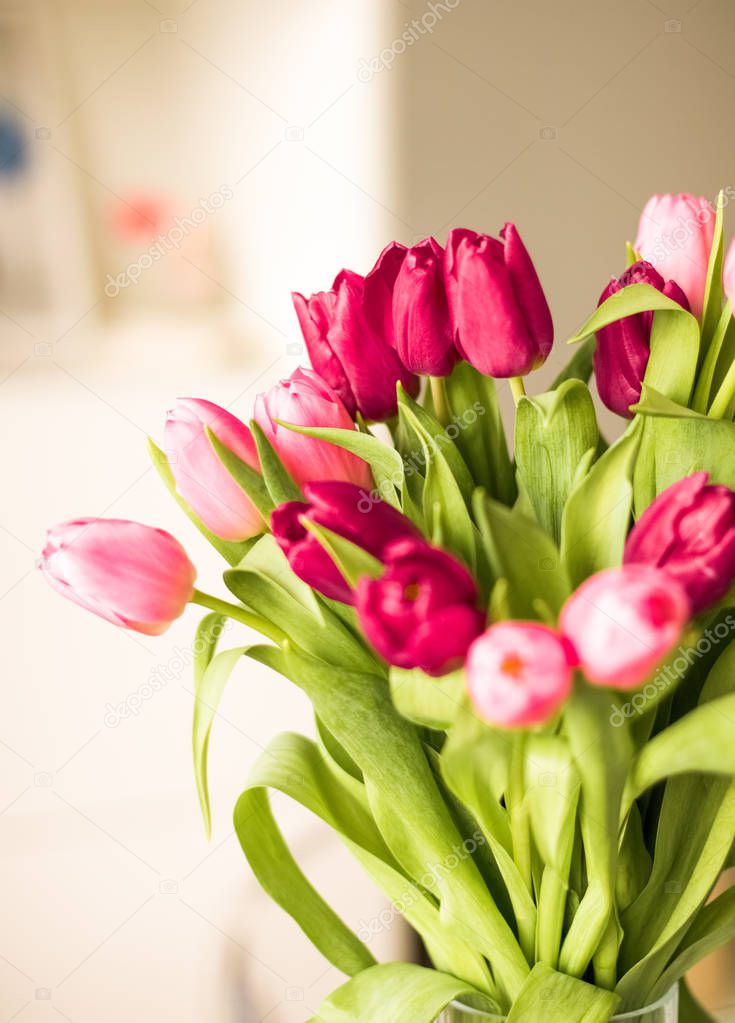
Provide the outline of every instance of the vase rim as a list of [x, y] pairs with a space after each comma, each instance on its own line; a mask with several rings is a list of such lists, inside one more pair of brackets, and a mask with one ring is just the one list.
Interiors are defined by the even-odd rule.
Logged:
[[[678, 987], [676, 982], [664, 995], [654, 1002], [639, 1009], [615, 1015], [610, 1018], [610, 1023], [620, 1023], [620, 1021], [633, 1020], [645, 1014], [650, 1013], [665, 1006], [674, 995]], [[485, 1012], [465, 1005], [457, 1001], [452, 1001], [448, 1007], [460, 1010], [464, 1015], [477, 1017], [478, 1021], [483, 1019], [503, 1023], [507, 1020], [507, 1017]]]

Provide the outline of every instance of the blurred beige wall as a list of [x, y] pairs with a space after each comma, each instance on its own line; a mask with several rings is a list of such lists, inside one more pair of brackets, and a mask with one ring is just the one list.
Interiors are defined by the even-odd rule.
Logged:
[[[0, 930], [0, 1022], [158, 1020], [298, 1023], [338, 981], [293, 925], [258, 892], [231, 832], [230, 811], [253, 761], [276, 730], [311, 728], [308, 706], [287, 683], [244, 663], [234, 678], [211, 742], [215, 840], [209, 847], [201, 835], [189, 761], [191, 696], [188, 670], [182, 670], [196, 614], [155, 642], [121, 633], [58, 600], [33, 569], [46, 524], [82, 513], [139, 518], [176, 531], [198, 563], [204, 588], [219, 588], [217, 561], [164, 494], [145, 458], [145, 433], [160, 437], [164, 410], [178, 394], [204, 395], [247, 418], [255, 394], [304, 359], [288, 292], [324, 288], [343, 265], [365, 272], [386, 240], [409, 241], [461, 224], [495, 232], [507, 218], [516, 221], [536, 261], [554, 312], [559, 344], [537, 380], [540, 389], [567, 356], [562, 343], [591, 309], [609, 275], [619, 269], [643, 204], [651, 192], [687, 190], [711, 196], [734, 180], [735, 6], [728, 0], [627, 0], [617, 3], [527, 0], [309, 0], [1, 0], [0, 31], [23, 74], [4, 74], [2, 90], [28, 135], [32, 165], [28, 178], [0, 185], [0, 263], [25, 267], [24, 286], [3, 294], [0, 304], [0, 470], [7, 485], [0, 508], [0, 611], [8, 635], [4, 713], [0, 734], [0, 884], [5, 912]], [[123, 240], [110, 224], [160, 195], [184, 214], [224, 185], [233, 196], [133, 286], [111, 298], [104, 283], [146, 250], [145, 240]], [[279, 804], [287, 832], [307, 868], [353, 925], [378, 913], [383, 904], [338, 847], [301, 815]], [[111, 727], [107, 706], [126, 702], [161, 667], [172, 680], [135, 715]], [[709, 1005], [731, 1005], [725, 958], [702, 981]], [[383, 957], [405, 954], [405, 935], [393, 927], [374, 950]]]

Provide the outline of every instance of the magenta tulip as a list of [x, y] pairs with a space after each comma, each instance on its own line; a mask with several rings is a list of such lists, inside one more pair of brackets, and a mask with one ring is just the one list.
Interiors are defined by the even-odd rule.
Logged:
[[115, 625], [149, 635], [161, 634], [180, 616], [193, 595], [196, 571], [179, 542], [167, 532], [127, 520], [85, 518], [62, 523], [49, 530], [40, 568], [50, 585], [65, 597]]
[[445, 267], [447, 293], [455, 343], [461, 355], [482, 373], [496, 377], [523, 376], [545, 361], [553, 342], [553, 325], [548, 305], [534, 266], [514, 225], [508, 222], [500, 232], [501, 240], [466, 229], [452, 229], [447, 240]]
[[556, 631], [542, 624], [519, 621], [504, 621], [493, 625], [471, 644], [466, 663], [467, 684], [472, 703], [479, 716], [492, 725], [503, 727], [530, 727], [544, 723], [555, 713], [571, 692], [575, 662], [570, 646]]
[[560, 615], [560, 629], [571, 644], [587, 679], [593, 684], [624, 690], [638, 688], [679, 641], [690, 612], [689, 602], [686, 593], [676, 580], [660, 569], [648, 565], [629, 564], [621, 567], [605, 570], [590, 577], [569, 598]]
[[352, 589], [316, 537], [305, 528], [304, 522], [308, 521], [322, 526], [352, 542], [382, 562], [388, 546], [398, 539], [421, 536], [409, 519], [387, 503], [373, 498], [363, 489], [351, 483], [337, 482], [308, 483], [304, 488], [307, 502], [290, 502], [276, 508], [271, 517], [273, 535], [286, 556], [294, 573], [307, 584], [330, 598], [347, 603], [354, 601]]
[[355, 604], [362, 628], [369, 641], [388, 663], [403, 668], [418, 668], [431, 675], [441, 675], [460, 666], [470, 644], [484, 628], [485, 615], [478, 607], [478, 595], [475, 583], [468, 570], [449, 554], [418, 539], [403, 539], [393, 543], [384, 552], [385, 570], [379, 579], [363, 578], [357, 586]]
[[[650, 339], [653, 317], [653, 312], [646, 312], [622, 318], [597, 331], [597, 344], [594, 359], [595, 374], [598, 392], [603, 403], [612, 411], [623, 417], [632, 418], [630, 406], [639, 402], [642, 384], [650, 353]], [[632, 265], [618, 278], [613, 278], [603, 291], [598, 302], [598, 306], [612, 295], [631, 285], [643, 283], [650, 285], [688, 310], [687, 298], [676, 282], [664, 280], [649, 262], [641, 261]]]
[[408, 250], [397, 277], [393, 293], [394, 344], [403, 364], [416, 373], [434, 376], [445, 376], [449, 374], [457, 359], [449, 313], [444, 280], [444, 249], [432, 238], [428, 238]]
[[265, 531], [267, 527], [261, 515], [221, 462], [205, 432], [207, 426], [221, 443], [252, 468], [258, 470], [259, 462], [253, 438], [247, 426], [224, 409], [204, 399], [184, 398], [168, 413], [164, 434], [164, 443], [177, 491], [210, 531], [223, 539], [237, 541], [247, 539]]
[[702, 313], [709, 259], [714, 235], [715, 213], [708, 199], [687, 194], [673, 195], [654, 195], [645, 206], [640, 219], [635, 247], [641, 258], [651, 263], [665, 279], [676, 281], [686, 295], [692, 312], [699, 317]]
[[720, 485], [707, 485], [707, 472], [698, 472], [679, 481], [662, 492], [645, 511], [632, 530], [627, 540], [624, 559], [625, 563], [641, 563], [657, 566], [676, 579], [687, 593], [693, 613], [698, 613], [723, 598], [735, 579], [735, 494], [730, 488]]
[[725, 296], [735, 310], [735, 239], [731, 244], [729, 248], [724, 261], [723, 276], [723, 288]]
[[255, 402], [254, 418], [276, 450], [288, 471], [299, 484], [322, 480], [345, 480], [369, 489], [373, 484], [371, 472], [366, 462], [336, 445], [300, 434], [279, 424], [286, 423], [299, 426], [336, 428], [354, 430], [355, 425], [343, 403], [331, 387], [313, 370], [298, 368], [288, 379], [282, 380], [267, 392], [258, 395]]
[[392, 345], [392, 290], [405, 250], [393, 242], [381, 255], [373, 270], [365, 277], [345, 269], [336, 277], [331, 291], [317, 293], [308, 298], [295, 292], [292, 297], [313, 368], [337, 393], [352, 417], [359, 411], [369, 421], [384, 421], [397, 413], [396, 384], [400, 381], [406, 390], [415, 395], [420, 382], [403, 365]]

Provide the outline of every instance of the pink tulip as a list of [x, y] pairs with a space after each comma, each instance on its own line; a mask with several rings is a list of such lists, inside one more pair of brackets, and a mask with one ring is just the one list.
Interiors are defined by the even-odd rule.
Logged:
[[723, 289], [726, 297], [735, 311], [735, 241], [734, 239], [729, 248], [725, 258], [723, 272]]
[[299, 426], [336, 428], [354, 430], [355, 425], [343, 403], [333, 389], [314, 371], [298, 367], [288, 379], [282, 380], [267, 392], [259, 394], [256, 399], [254, 418], [278, 453], [285, 466], [298, 484], [326, 480], [342, 480], [354, 483], [369, 490], [373, 485], [372, 475], [366, 462], [336, 445], [300, 434], [279, 425], [279, 421]]
[[446, 246], [445, 267], [446, 286], [455, 343], [461, 356], [483, 374], [501, 378], [524, 375], [544, 362], [553, 344], [553, 325], [549, 308], [533, 263], [514, 225], [508, 222], [500, 232], [500, 239], [459, 228], [450, 231]]
[[625, 545], [624, 563], [645, 563], [662, 568], [676, 579], [686, 591], [693, 613], [699, 613], [724, 597], [735, 579], [735, 494], [728, 486], [707, 484], [707, 472], [698, 472], [682, 479], [661, 492], [644, 512], [629, 534]]
[[395, 416], [397, 411], [397, 381], [413, 395], [418, 393], [419, 381], [401, 362], [393, 347], [392, 306], [393, 287], [406, 249], [394, 241], [384, 249], [374, 267], [366, 277], [349, 270], [342, 270], [335, 279], [330, 291], [314, 293], [309, 299], [296, 292], [291, 296], [313, 368], [337, 393], [352, 417], [359, 411], [367, 420], [382, 421]]
[[226, 540], [241, 541], [263, 532], [267, 527], [261, 515], [221, 462], [205, 432], [205, 426], [209, 427], [219, 441], [253, 469], [259, 470], [259, 462], [253, 438], [247, 426], [224, 409], [204, 399], [184, 398], [168, 413], [164, 434], [164, 442], [177, 491], [211, 532]]
[[56, 526], [48, 531], [41, 568], [49, 584], [64, 596], [115, 625], [149, 635], [161, 634], [181, 615], [193, 595], [196, 571], [179, 542], [167, 532], [128, 520], [87, 518], [70, 521]]
[[641, 258], [651, 263], [666, 280], [675, 280], [687, 296], [692, 312], [698, 317], [702, 315], [707, 272], [715, 225], [715, 214], [708, 199], [687, 194], [673, 195], [654, 195], [645, 206], [639, 224], [635, 247]]
[[568, 600], [560, 615], [560, 629], [572, 645], [586, 677], [593, 684], [624, 690], [637, 688], [643, 683], [679, 640], [690, 613], [689, 600], [682, 586], [664, 570], [649, 565], [629, 564], [622, 567], [605, 570], [587, 579]]
[[572, 687], [574, 661], [571, 649], [558, 633], [543, 624], [520, 621], [503, 621], [493, 625], [472, 643], [468, 653], [466, 665], [467, 684], [472, 704], [479, 715], [490, 724], [502, 727], [529, 727], [541, 724], [550, 718], [568, 697]]

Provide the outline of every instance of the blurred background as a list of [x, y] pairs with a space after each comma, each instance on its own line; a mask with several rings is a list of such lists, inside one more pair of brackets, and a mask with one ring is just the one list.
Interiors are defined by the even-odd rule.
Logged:
[[[411, 242], [460, 224], [495, 233], [507, 218], [516, 221], [536, 261], [553, 309], [559, 344], [535, 385], [539, 390], [566, 358], [563, 341], [591, 310], [610, 274], [620, 271], [644, 201], [654, 192], [687, 191], [710, 196], [735, 183], [735, 4], [724, 0], [397, 0], [0, 0], [0, 417], [3, 496], [0, 511], [0, 598], [5, 676], [0, 724], [0, 1022], [155, 1020], [300, 1023], [341, 979], [254, 883], [232, 832], [231, 810], [253, 762], [276, 730], [311, 730], [307, 702], [283, 680], [244, 662], [233, 677], [214, 730], [210, 772], [215, 828], [211, 845], [203, 838], [190, 763], [191, 643], [195, 612], [156, 640], [116, 630], [58, 599], [34, 571], [46, 524], [83, 514], [130, 517], [172, 529], [199, 565], [202, 588], [220, 593], [217, 559], [170, 501], [146, 459], [145, 434], [160, 440], [165, 411], [179, 395], [205, 396], [247, 419], [255, 396], [306, 358], [288, 294], [325, 288], [343, 265], [364, 273], [388, 239]], [[276, 800], [276, 813], [305, 870], [353, 927], [375, 918], [384, 904], [333, 839], [304, 814]], [[726, 1020], [734, 1002], [731, 960], [724, 953], [697, 972], [695, 989]], [[371, 943], [379, 958], [411, 955], [410, 937], [395, 923]]]

